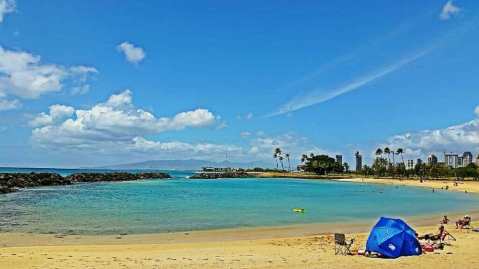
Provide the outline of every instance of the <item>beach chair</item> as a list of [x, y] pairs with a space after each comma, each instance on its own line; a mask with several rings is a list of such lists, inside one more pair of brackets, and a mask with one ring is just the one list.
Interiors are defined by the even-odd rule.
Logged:
[[354, 242], [354, 239], [350, 239], [348, 242], [346, 239], [345, 234], [334, 233], [335, 243], [335, 255], [352, 255], [350, 248]]
[[444, 241], [457, 241], [457, 240], [453, 235], [446, 231], [445, 234], [446, 232], [444, 239]]

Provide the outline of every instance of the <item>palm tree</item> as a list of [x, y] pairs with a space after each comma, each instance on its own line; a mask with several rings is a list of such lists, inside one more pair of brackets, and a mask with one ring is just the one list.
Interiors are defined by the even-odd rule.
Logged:
[[280, 155], [279, 158], [281, 164], [282, 170], [283, 171], [284, 171], [284, 167], [283, 163], [284, 157]]
[[378, 148], [375, 153], [376, 156], [378, 156], [378, 159], [380, 155], [382, 158], [383, 150], [380, 148]]
[[349, 165], [346, 161], [343, 165], [345, 172], [348, 172], [349, 170]]
[[404, 150], [402, 148], [398, 148], [396, 152], [397, 154], [401, 156], [402, 163], [404, 164], [404, 161], [403, 156]]
[[289, 172], [291, 172], [290, 156], [290, 154], [288, 153], [286, 153], [285, 156], [286, 157], [288, 162]]
[[275, 148], [274, 153], [274, 157], [276, 160], [276, 167], [278, 170], [278, 163], [277, 159], [280, 157], [281, 157], [282, 152], [280, 148], [278, 147], [279, 148]]
[[309, 157], [305, 154], [302, 154], [301, 161], [303, 164], [308, 158]]
[[276, 152], [273, 154], [273, 159], [274, 157], [276, 165], [276, 169], [278, 169], [278, 159], [277, 161], [278, 156]]
[[274, 149], [276, 150], [274, 151], [276, 155], [277, 154], [279, 157], [282, 153], [282, 151], [279, 147]]
[[388, 165], [390, 162], [390, 158], [391, 150], [387, 147], [384, 148], [384, 153], [387, 154], [388, 158]]

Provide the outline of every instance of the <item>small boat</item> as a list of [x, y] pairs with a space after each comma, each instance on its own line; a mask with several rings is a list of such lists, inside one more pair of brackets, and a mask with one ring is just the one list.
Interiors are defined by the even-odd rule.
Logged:
[[305, 209], [303, 208], [295, 208], [294, 207], [293, 212], [298, 213], [304, 213], [305, 211]]

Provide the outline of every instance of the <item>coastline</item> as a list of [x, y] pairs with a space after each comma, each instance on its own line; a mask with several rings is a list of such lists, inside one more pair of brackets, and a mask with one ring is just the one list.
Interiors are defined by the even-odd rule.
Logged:
[[[303, 224], [276, 226], [243, 227], [205, 230], [198, 230], [175, 232], [149, 233], [145, 234], [119, 234], [99, 235], [43, 233], [0, 232], [0, 247], [62, 246], [89, 245], [95, 245], [99, 244], [103, 245], [146, 244], [168, 244], [201, 243], [273, 239], [296, 237], [303, 237], [341, 233], [349, 234], [368, 233], [378, 219], [372, 219], [370, 220], [351, 221], [340, 223], [336, 222]], [[409, 218], [402, 218], [414, 227], [429, 227], [437, 225], [442, 216], [437, 214], [407, 217]], [[479, 207], [477, 210], [465, 212], [444, 212], [452, 221], [460, 218], [467, 214], [471, 216], [473, 220], [479, 218]]]
[[[364, 247], [370, 228], [375, 224], [376, 220], [365, 221], [341, 223], [323, 223], [282, 226], [226, 229], [150, 234], [106, 235], [78, 235], [15, 233], [0, 233], [0, 268], [63, 268], [67, 266], [73, 268], [109, 268], [113, 267], [146, 268], [301, 268], [309, 267], [336, 268], [366, 268], [380, 265], [389, 268], [416, 268], [420, 264], [426, 268], [432, 267], [437, 268], [479, 268], [479, 263], [474, 260], [479, 247], [478, 241], [479, 233], [454, 229], [453, 225], [448, 225], [447, 229], [458, 239], [443, 251], [416, 257], [405, 257], [393, 260], [367, 258], [360, 256], [334, 256], [334, 239], [332, 234], [338, 232], [356, 239], [353, 251]], [[367, 184], [387, 184], [441, 189], [448, 185], [450, 191], [467, 192], [476, 195], [479, 191], [479, 184], [475, 182], [466, 182], [453, 187], [453, 181], [430, 181], [387, 179], [359, 178], [320, 178], [306, 178], [306, 179], [343, 181]], [[442, 216], [438, 215], [423, 215], [404, 219], [421, 234], [436, 232], [438, 223]], [[479, 219], [479, 206], [475, 212], [445, 212], [453, 222], [466, 214], [471, 215], [473, 220]]]
[[355, 175], [342, 175], [338, 174], [326, 175], [318, 175], [306, 173], [293, 173], [271, 172], [247, 172], [252, 176], [259, 178], [293, 178], [298, 179], [321, 180], [329, 180], [333, 181], [346, 182], [370, 184], [382, 184], [398, 186], [408, 186], [428, 188], [437, 190], [449, 188], [446, 190], [451, 191], [473, 193], [479, 193], [479, 181], [465, 180], [461, 181], [457, 181], [458, 186], [454, 186], [455, 180], [453, 179], [446, 179], [442, 178], [438, 179], [424, 179], [424, 180], [405, 178], [404, 179], [394, 178], [363, 177]]
[[[98, 237], [80, 240], [78, 244], [63, 244], [55, 240], [66, 240], [48, 235], [43, 239], [37, 237], [31, 246], [0, 246], [0, 268], [161, 268], [370, 268], [374, 266], [383, 266], [394, 269], [405, 268], [478, 268], [479, 264], [476, 257], [479, 246], [477, 242], [479, 234], [465, 230], [456, 230], [451, 223], [446, 229], [458, 240], [451, 242], [444, 250], [417, 256], [394, 259], [378, 259], [359, 256], [334, 256], [334, 239], [331, 233], [313, 233], [300, 236], [285, 234], [283, 228], [257, 228], [256, 234], [245, 230], [222, 230], [199, 232], [170, 234], [164, 237], [157, 235], [126, 235], [121, 239], [111, 238], [109, 243], [105, 241], [99, 241]], [[361, 225], [357, 231], [349, 230], [346, 237], [355, 239], [352, 250], [364, 249], [368, 234]], [[437, 224], [415, 227], [420, 234], [436, 232]], [[22, 234], [10, 234], [18, 240]], [[0, 234], [0, 241], [5, 242], [4, 234]], [[336, 225], [335, 229], [340, 232], [341, 228]], [[49, 236], [49, 245], [44, 241]], [[258, 237], [258, 233], [266, 237]], [[27, 237], [35, 235], [23, 235]], [[473, 219], [478, 217], [474, 214]]]

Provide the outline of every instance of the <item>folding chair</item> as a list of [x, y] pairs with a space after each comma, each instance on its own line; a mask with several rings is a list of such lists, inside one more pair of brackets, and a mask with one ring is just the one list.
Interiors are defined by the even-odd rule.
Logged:
[[354, 242], [354, 239], [350, 239], [349, 242], [346, 239], [345, 234], [334, 233], [335, 243], [335, 255], [341, 254], [342, 255], [352, 255], [350, 248]]

